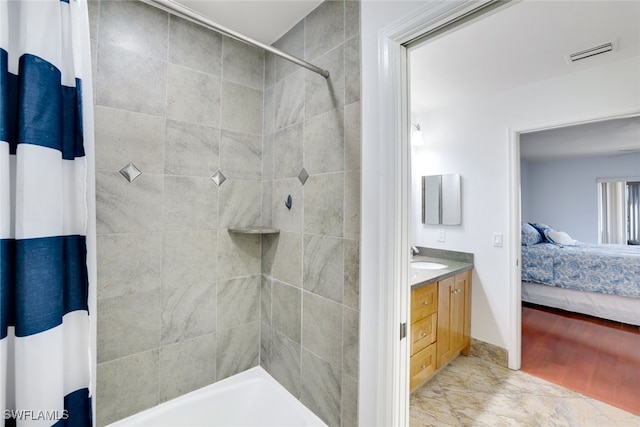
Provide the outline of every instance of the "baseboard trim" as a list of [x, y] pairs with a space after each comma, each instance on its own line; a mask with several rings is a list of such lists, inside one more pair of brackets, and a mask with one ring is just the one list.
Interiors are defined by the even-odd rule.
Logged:
[[472, 338], [471, 339], [471, 351], [470, 355], [490, 361], [504, 367], [508, 367], [508, 353], [507, 349], [482, 341]]

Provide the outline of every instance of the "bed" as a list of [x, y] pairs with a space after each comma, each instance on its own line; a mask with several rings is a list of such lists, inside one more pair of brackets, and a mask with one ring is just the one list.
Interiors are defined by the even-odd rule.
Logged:
[[640, 325], [640, 246], [626, 245], [595, 245], [577, 242], [565, 233], [557, 231], [543, 224], [535, 223], [522, 223], [522, 301], [572, 311], [635, 325]]

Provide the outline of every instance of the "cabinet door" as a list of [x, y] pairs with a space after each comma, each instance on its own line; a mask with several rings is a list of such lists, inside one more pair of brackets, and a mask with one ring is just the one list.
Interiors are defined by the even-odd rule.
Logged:
[[453, 299], [453, 292], [455, 288], [455, 276], [438, 282], [438, 308], [437, 331], [437, 368], [439, 368], [448, 362], [455, 355], [455, 351], [451, 341], [451, 332], [450, 328], [451, 320], [451, 315]]
[[466, 302], [467, 274], [466, 272], [455, 276], [455, 283], [451, 295], [450, 324], [450, 337], [452, 350], [456, 353], [460, 351], [466, 346], [465, 341]]

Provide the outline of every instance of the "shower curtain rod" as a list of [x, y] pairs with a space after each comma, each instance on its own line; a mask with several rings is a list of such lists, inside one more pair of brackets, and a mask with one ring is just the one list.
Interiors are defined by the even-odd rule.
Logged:
[[238, 40], [247, 44], [255, 46], [316, 73], [326, 78], [330, 75], [328, 71], [308, 62], [254, 39], [237, 32], [218, 23], [185, 6], [178, 4], [171, 0], [141, 0], [144, 2], [155, 6], [179, 17], [185, 18], [210, 29]]

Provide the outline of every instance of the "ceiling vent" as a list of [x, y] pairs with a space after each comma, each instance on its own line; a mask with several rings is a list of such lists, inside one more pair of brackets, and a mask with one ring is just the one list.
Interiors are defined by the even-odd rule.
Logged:
[[567, 60], [570, 62], [575, 62], [590, 57], [608, 52], [613, 51], [615, 47], [614, 42], [609, 42], [600, 45], [567, 55]]

